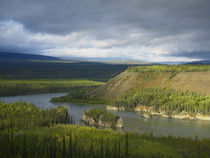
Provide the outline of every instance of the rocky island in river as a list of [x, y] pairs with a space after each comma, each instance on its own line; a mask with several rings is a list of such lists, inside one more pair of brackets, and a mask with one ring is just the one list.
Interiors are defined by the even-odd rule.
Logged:
[[85, 111], [82, 117], [82, 121], [87, 124], [97, 126], [108, 128], [123, 128], [123, 121], [121, 117], [117, 116], [116, 116], [110, 112], [109, 112], [105, 109], [96, 108], [92, 108], [87, 111]]

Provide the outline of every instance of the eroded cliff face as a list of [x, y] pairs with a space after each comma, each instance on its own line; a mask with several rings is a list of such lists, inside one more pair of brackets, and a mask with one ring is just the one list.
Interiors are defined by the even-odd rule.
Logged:
[[146, 80], [145, 81], [145, 76], [139, 72], [132, 72], [124, 71], [114, 78], [109, 81], [104, 85], [91, 93], [92, 94], [100, 98], [112, 99], [116, 99], [121, 97], [124, 93], [132, 89], [136, 88], [140, 89], [149, 88], [168, 88], [177, 90], [185, 92], [185, 91], [194, 92], [205, 95], [210, 95], [210, 73], [209, 71], [205, 72], [180, 72], [176, 74], [171, 78], [172, 74], [172, 72], [162, 72], [157, 75], [154, 79]]
[[104, 127], [107, 128], [123, 128], [123, 119], [120, 117], [116, 116], [116, 120], [113, 124], [113, 122], [103, 121], [102, 115], [100, 116], [98, 122], [92, 118], [92, 117], [85, 114], [83, 114], [82, 119], [82, 121], [86, 123], [87, 124], [91, 125]]
[[116, 123], [116, 128], [123, 128], [123, 120], [120, 116]]
[[110, 106], [106, 106], [106, 109], [110, 111], [125, 111], [125, 108], [123, 107]]
[[[147, 106], [139, 105], [135, 107], [133, 111], [138, 112], [139, 112], [141, 116], [148, 118], [151, 118], [153, 116], [160, 116], [166, 118], [170, 118], [183, 119], [200, 120], [210, 120], [210, 115], [205, 115], [200, 113], [192, 114], [191, 114], [187, 112], [183, 111], [179, 113], [174, 112], [171, 114], [170, 115], [166, 113], [167, 112], [161, 110], [157, 111], [155, 110], [153, 106]], [[107, 106], [106, 105], [106, 109], [112, 111], [125, 111], [125, 108], [123, 107]]]
[[98, 124], [93, 118], [87, 115], [83, 114], [82, 119], [82, 121], [86, 123], [87, 124], [97, 126]]

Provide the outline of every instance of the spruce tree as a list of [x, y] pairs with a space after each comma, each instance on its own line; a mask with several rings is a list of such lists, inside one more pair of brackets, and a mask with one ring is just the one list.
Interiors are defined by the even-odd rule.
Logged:
[[62, 156], [64, 158], [66, 157], [66, 151], [65, 138], [65, 134], [63, 137], [63, 143]]
[[100, 158], [103, 158], [104, 157], [103, 150], [104, 150], [103, 147], [103, 136], [101, 140], [101, 145]]
[[121, 156], [121, 154], [120, 151], [121, 153], [120, 146], [120, 138], [118, 141], [118, 158], [122, 157]]
[[27, 149], [26, 144], [26, 137], [24, 133], [24, 135], [23, 138], [24, 136], [23, 141], [23, 147], [22, 158], [27, 158], [27, 151], [26, 147]]
[[128, 133], [126, 133], [125, 140], [125, 158], [129, 158], [128, 149]]
[[73, 153], [71, 152], [73, 152], [72, 147], [72, 133], [70, 131], [69, 142], [69, 158], [72, 158], [73, 157]]
[[76, 158], [77, 154], [77, 137], [75, 133], [74, 139], [75, 137], [74, 141], [74, 145], [73, 149], [74, 153], [74, 157]]

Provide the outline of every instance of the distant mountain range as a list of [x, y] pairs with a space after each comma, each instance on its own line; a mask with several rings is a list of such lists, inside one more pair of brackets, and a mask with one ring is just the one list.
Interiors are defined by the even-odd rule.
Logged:
[[94, 59], [96, 60], [89, 59], [86, 61], [95, 62], [99, 62], [107, 64], [115, 64], [130, 65], [145, 65], [152, 64], [152, 63], [135, 60], [123, 59], [110, 60], [112, 59], [105, 59], [101, 60], [100, 58], [100, 60]]
[[210, 64], [210, 60], [203, 60], [199, 61], [196, 61], [188, 63], [189, 64]]
[[23, 53], [5, 52], [0, 52], [0, 61], [17, 61], [17, 60], [21, 61], [25, 60], [34, 61], [38, 60], [41, 61], [55, 61], [78, 62], [94, 62], [107, 64], [128, 65], [138, 65], [163, 64], [167, 64], [171, 65], [176, 64], [174, 65], [181, 64], [210, 64], [210, 60], [205, 60], [190, 62], [189, 63], [183, 62], [167, 62], [153, 63], [140, 61], [136, 60], [122, 59], [113, 59], [109, 58], [105, 59], [100, 59], [94, 58], [96, 59], [80, 58], [61, 58], [49, 56], [42, 55], [28, 54]]
[[108, 59], [110, 58], [105, 59], [95, 58], [91, 59], [87, 58], [73, 58], [75, 57], [69, 58], [62, 58], [47, 56], [42, 55], [28, 54], [21, 53], [5, 52], [0, 52], [0, 61], [15, 61], [20, 60], [18, 61], [28, 60], [32, 61], [36, 60], [45, 61], [66, 61], [71, 62], [69, 61], [76, 62], [83, 62], [100, 63], [109, 64], [126, 65], [138, 65], [151, 64], [148, 62], [144, 62], [136, 60], [120, 59]]
[[7, 61], [22, 60], [62, 60], [62, 59], [55, 57], [41, 55], [27, 54], [20, 53], [4, 52], [0, 52], [0, 61]]

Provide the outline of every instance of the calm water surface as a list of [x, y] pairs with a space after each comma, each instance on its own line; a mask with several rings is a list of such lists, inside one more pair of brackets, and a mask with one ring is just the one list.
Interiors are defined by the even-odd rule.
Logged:
[[[124, 129], [122, 130], [129, 131], [137, 131], [140, 133], [151, 132], [151, 131], [156, 135], [162, 135], [166, 136], [169, 135], [187, 137], [192, 136], [190, 137], [195, 137], [197, 134], [199, 138], [210, 138], [210, 121], [194, 120], [166, 119], [168, 118], [156, 117], [150, 118], [150, 119], [142, 117], [137, 113], [135, 112], [125, 112], [121, 111], [123, 112], [112, 112], [115, 114], [122, 117], [124, 121]], [[4, 100], [2, 101], [9, 103], [7, 102], [23, 101], [32, 103], [39, 107], [44, 109], [45, 108], [54, 107], [58, 105], [59, 104], [68, 108], [69, 113], [75, 117], [76, 124], [82, 124], [80, 120], [84, 111], [96, 106], [99, 107], [104, 108], [104, 106], [100, 105], [75, 104], [73, 103], [53, 103], [49, 102], [52, 97], [57, 97], [65, 95], [67, 93], [49, 93], [45, 94], [41, 94], [25, 95], [18, 96], [0, 97], [0, 100]]]

